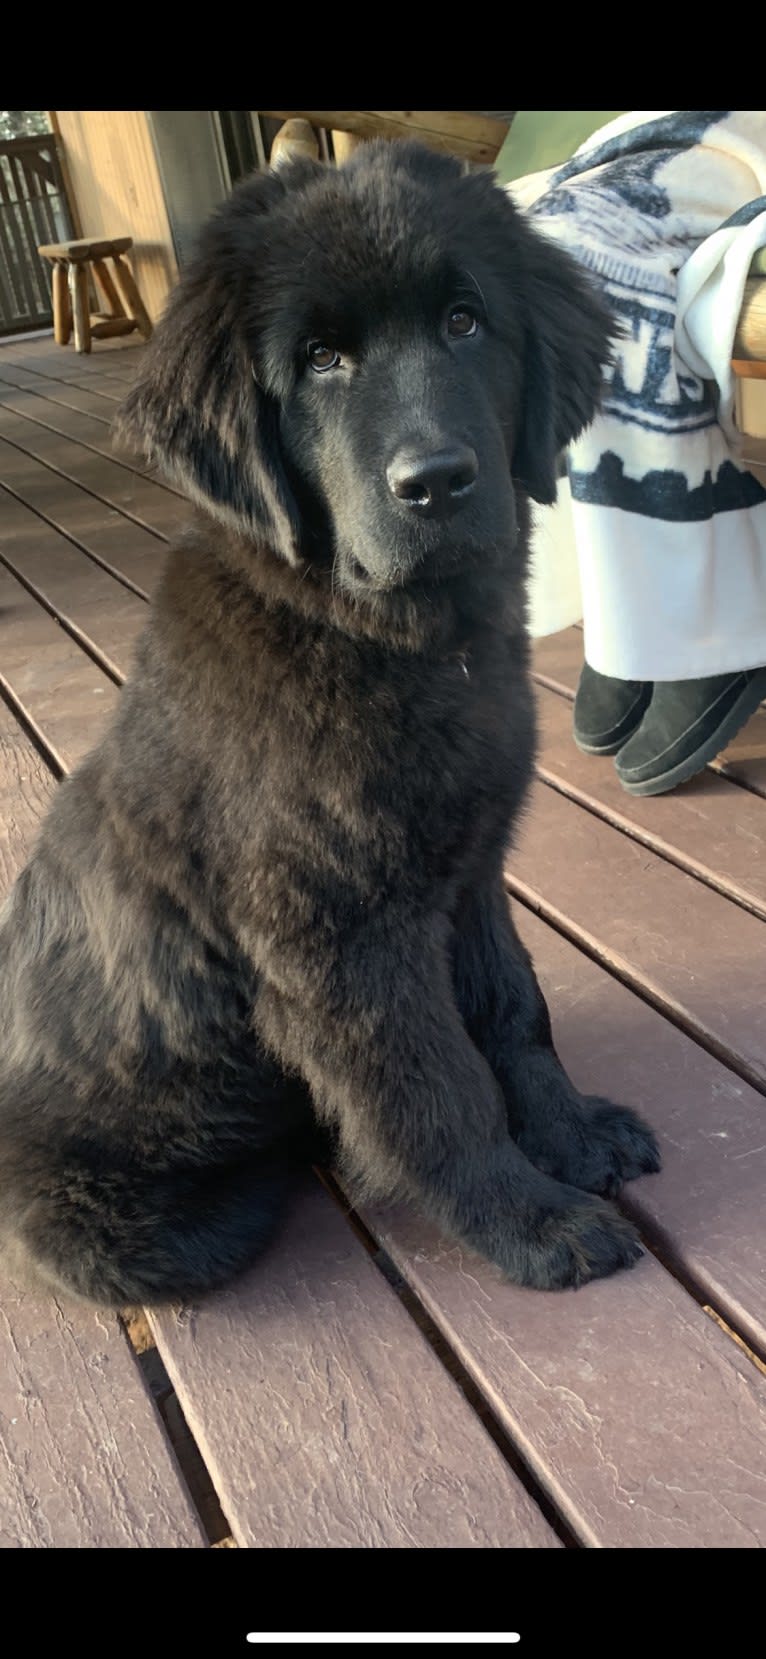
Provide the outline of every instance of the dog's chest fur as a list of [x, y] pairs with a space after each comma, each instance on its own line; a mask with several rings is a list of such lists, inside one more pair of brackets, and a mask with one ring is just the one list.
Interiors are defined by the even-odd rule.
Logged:
[[[505, 620], [503, 582], [499, 576], [492, 617], [479, 621], [456, 617], [424, 650], [344, 631], [327, 615], [265, 605], [233, 584], [222, 601], [219, 579], [205, 566], [187, 586], [186, 613], [179, 624], [177, 596], [153, 633], [148, 677], [168, 701], [168, 731], [186, 753], [166, 770], [165, 787], [194, 785], [196, 821], [181, 840], [188, 851], [201, 841], [205, 876], [224, 903], [237, 936], [279, 932], [292, 914], [297, 929], [318, 928], [322, 917], [335, 930], [356, 906], [375, 907], [401, 901], [445, 908], [489, 853], [500, 852], [529, 775], [533, 730], [524, 633]], [[139, 726], [133, 710], [126, 734]]]

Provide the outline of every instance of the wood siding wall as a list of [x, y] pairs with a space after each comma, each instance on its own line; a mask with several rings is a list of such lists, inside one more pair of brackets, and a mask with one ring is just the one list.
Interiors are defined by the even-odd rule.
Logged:
[[83, 236], [131, 236], [135, 243], [129, 259], [144, 302], [153, 321], [158, 318], [177, 277], [177, 266], [158, 166], [145, 111], [60, 111], [49, 111], [52, 124], [61, 137], [69, 180]]

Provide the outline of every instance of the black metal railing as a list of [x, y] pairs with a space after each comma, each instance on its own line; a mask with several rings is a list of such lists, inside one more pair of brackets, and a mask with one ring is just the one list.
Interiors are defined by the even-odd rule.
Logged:
[[47, 326], [52, 320], [50, 268], [37, 254], [38, 245], [62, 240], [73, 235], [73, 229], [58, 155], [56, 135], [52, 133], [0, 141], [0, 336]]

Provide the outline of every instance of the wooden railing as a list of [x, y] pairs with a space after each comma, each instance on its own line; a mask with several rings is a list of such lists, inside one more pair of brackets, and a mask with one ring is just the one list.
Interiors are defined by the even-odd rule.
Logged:
[[49, 270], [36, 252], [38, 244], [55, 242], [72, 235], [73, 228], [64, 188], [55, 135], [51, 133], [0, 141], [0, 336], [49, 325], [52, 318]]
[[389, 138], [415, 138], [435, 149], [457, 155], [478, 164], [491, 164], [496, 158], [516, 112], [433, 111], [282, 111], [262, 111], [265, 115], [284, 118], [304, 117], [311, 125], [351, 134], [358, 138], [384, 137]]

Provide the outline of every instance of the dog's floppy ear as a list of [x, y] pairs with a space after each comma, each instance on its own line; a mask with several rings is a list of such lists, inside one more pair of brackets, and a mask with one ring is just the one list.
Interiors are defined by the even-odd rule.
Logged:
[[513, 477], [541, 504], [550, 505], [556, 501], [557, 460], [563, 450], [590, 424], [599, 407], [604, 370], [612, 359], [612, 343], [619, 329], [615, 317], [587, 274], [566, 251], [556, 246], [550, 237], [529, 227], [525, 266], [525, 356], [521, 422], [512, 464]]
[[305, 166], [294, 163], [282, 173], [258, 175], [241, 186], [204, 228], [195, 258], [182, 277], [147, 350], [146, 368], [117, 415], [116, 436], [138, 448], [146, 458], [195, 500], [247, 536], [269, 545], [293, 562], [298, 552], [299, 519], [280, 460], [277, 407], [257, 383], [245, 331], [248, 300], [245, 283], [257, 282], [258, 253], [268, 212], [280, 201]]

